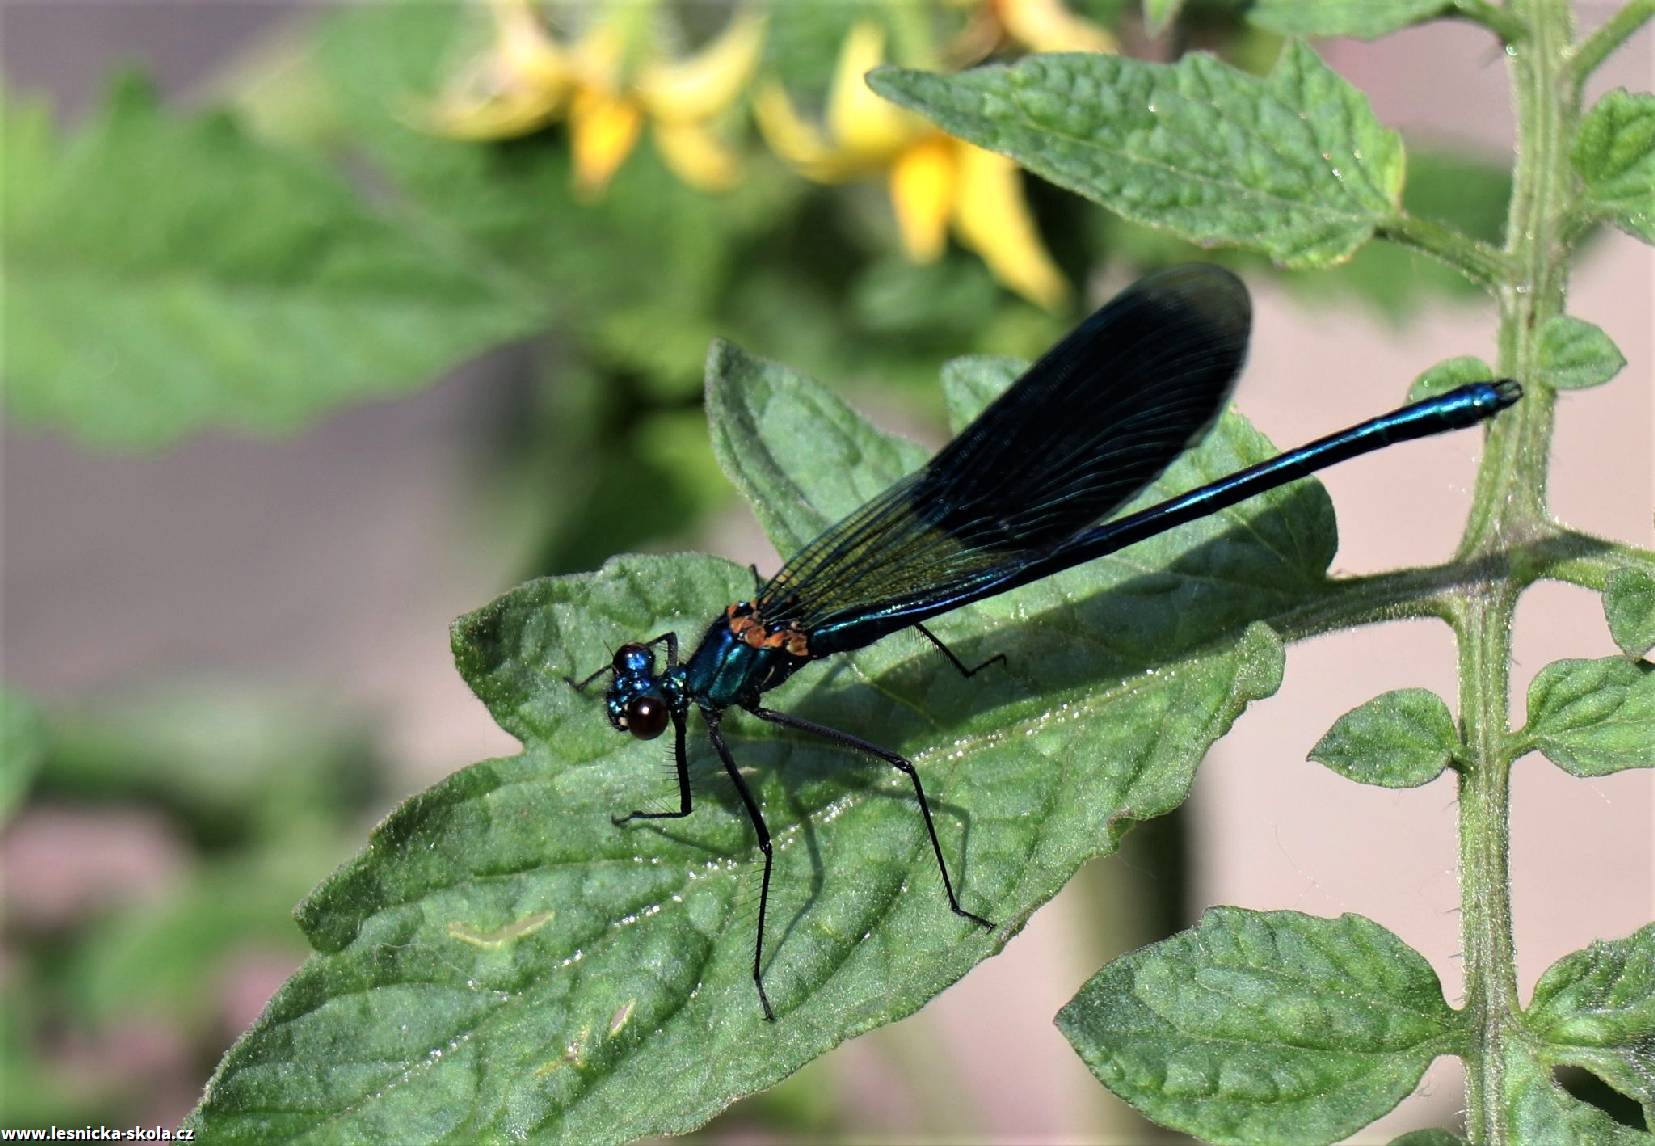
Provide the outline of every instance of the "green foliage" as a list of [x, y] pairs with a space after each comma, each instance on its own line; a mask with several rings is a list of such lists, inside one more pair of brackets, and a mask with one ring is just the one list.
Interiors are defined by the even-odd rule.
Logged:
[[1319, 37], [1339, 36], [1374, 39], [1440, 15], [1454, 8], [1453, 0], [1253, 0], [1247, 10], [1247, 19], [1256, 26], [1284, 36]]
[[1437, 976], [1423, 958], [1390, 932], [1357, 915], [1324, 920], [1296, 913], [1214, 908], [1193, 929], [1111, 962], [1059, 1012], [1056, 1023], [1090, 1067], [1111, 1089], [1158, 1122], [1214, 1143], [1335, 1142], [1383, 1114], [1414, 1089], [1431, 1059], [1460, 1045], [1465, 1028], [1444, 1001]]
[[1589, 1143], [1595, 1146], [1648, 1146], [1650, 1136], [1616, 1122], [1602, 1111], [1573, 1097], [1555, 1082], [1549, 1071], [1525, 1049], [1513, 1044], [1504, 1064], [1502, 1098], [1510, 1114], [1512, 1138], [1516, 1141], [1538, 1143]]
[[21, 803], [38, 768], [43, 751], [43, 736], [39, 718], [32, 705], [14, 692], [0, 688], [0, 827], [8, 820], [13, 810]]
[[1595, 325], [1567, 315], [1558, 315], [1550, 319], [1541, 330], [1539, 342], [1540, 368], [1548, 383], [1559, 390], [1583, 389], [1605, 384], [1625, 366], [1625, 358], [1605, 333]]
[[1655, 1046], [1655, 923], [1622, 940], [1593, 942], [1587, 949], [1563, 957], [1541, 976], [1524, 1019], [1525, 1025], [1546, 1043], [1544, 1050], [1550, 1061], [1586, 1068], [1641, 1105], [1649, 1126], [1655, 1126], [1655, 1078], [1649, 1070], [1650, 1047]]
[[102, 1064], [72, 1050], [79, 1043], [129, 1044], [138, 1039], [176, 1044], [193, 1061], [220, 1053], [226, 981], [251, 958], [296, 962], [300, 943], [289, 916], [291, 903], [349, 851], [367, 809], [381, 798], [373, 789], [374, 761], [363, 743], [361, 725], [331, 715], [319, 703], [280, 703], [267, 694], [233, 693], [221, 688], [208, 692], [173, 690], [107, 701], [96, 708], [53, 705], [38, 715], [33, 743], [38, 761], [30, 795], [49, 808], [78, 808], [85, 817], [141, 814], [145, 824], [167, 828], [176, 869], [136, 900], [115, 904], [96, 896], [71, 916], [56, 914], [44, 922], [17, 911], [7, 922], [8, 972], [0, 986], [0, 1118], [12, 1126], [121, 1124], [153, 1100], [154, 1081], [141, 1047]]
[[1528, 724], [1519, 741], [1544, 753], [1546, 757], [1575, 776], [1599, 776], [1634, 767], [1655, 767], [1655, 665], [1614, 657], [1598, 660], [1564, 660], [1545, 666], [1536, 676], [1528, 692]]
[[1619, 568], [1609, 575], [1603, 595], [1606, 618], [1612, 636], [1618, 647], [1630, 657], [1643, 657], [1655, 644], [1655, 577], [1631, 568]]
[[1202, 245], [1225, 244], [1260, 251], [1289, 267], [1326, 266], [1348, 258], [1399, 210], [1404, 164], [1400, 139], [1378, 123], [1364, 98], [1301, 44], [1289, 44], [1268, 79], [1254, 77], [1204, 55], [1191, 55], [1170, 66], [1095, 54], [1048, 55], [948, 76], [885, 68], [868, 77], [875, 90], [972, 143], [1008, 154], [1029, 169], [1136, 222], [1161, 227]]
[[1311, 750], [1308, 757], [1355, 781], [1393, 788], [1415, 787], [1431, 781], [1453, 762], [1462, 749], [1452, 716], [1443, 700], [1430, 690], [1415, 688], [1385, 693], [1344, 714]]
[[4, 160], [8, 187], [0, 223], [7, 287], [1, 360], [10, 408], [22, 420], [60, 427], [92, 443], [130, 447], [159, 445], [209, 424], [263, 432], [289, 429], [337, 405], [408, 389], [472, 353], [533, 328], [536, 314], [525, 301], [391, 222], [318, 163], [260, 144], [223, 114], [185, 120], [162, 114], [148, 88], [131, 80], [120, 85], [94, 120], [69, 141], [55, 140], [40, 113], [9, 113]]
[[[1112, 850], [1128, 822], [1164, 813], [1185, 798], [1194, 765], [1249, 701], [1276, 688], [1281, 646], [1260, 620], [1301, 606], [1318, 593], [1334, 542], [1325, 494], [1312, 484], [1226, 513], [1218, 520], [983, 605], [945, 623], [942, 634], [969, 659], [991, 629], [1013, 667], [984, 688], [935, 671], [930, 651], [916, 641], [890, 640], [785, 689], [788, 708], [835, 726], [871, 730], [918, 762], [940, 810], [939, 824], [969, 902], [1001, 925], [986, 935], [948, 914], [919, 821], [899, 775], [737, 717], [725, 725], [765, 807], [779, 850], [765, 978], [780, 1021], [763, 1023], [750, 980], [754, 846], [750, 830], [694, 726], [691, 772], [702, 807], [681, 826], [616, 828], [611, 815], [671, 798], [665, 746], [615, 736], [593, 698], [575, 693], [560, 677], [604, 662], [615, 644], [672, 629], [689, 637], [750, 585], [748, 572], [708, 558], [620, 558], [596, 575], [531, 581], [455, 626], [460, 668], [502, 726], [525, 743], [522, 756], [472, 766], [406, 804], [376, 832], [368, 850], [306, 900], [299, 917], [318, 952], [223, 1063], [192, 1125], [225, 1141], [312, 1134], [351, 1139], [394, 1125], [417, 1137], [519, 1134], [601, 1142], [691, 1129], [739, 1095], [770, 1085], [840, 1040], [910, 1012], [996, 949], [1088, 858]], [[785, 546], [796, 521], [828, 520], [919, 460], [917, 447], [875, 432], [801, 377], [722, 345], [710, 356], [710, 410], [721, 459]], [[1161, 480], [1161, 495], [1270, 454], [1269, 445], [1233, 415]], [[950, 403], [965, 417], [1010, 379], [1008, 362], [980, 359], [953, 367]], [[1218, 591], [1224, 584], [1274, 587], [1267, 593]]]
[[1494, 379], [1493, 369], [1481, 359], [1475, 356], [1460, 356], [1439, 362], [1418, 376], [1408, 389], [1408, 402], [1415, 402], [1445, 393], [1462, 385]]
[[1585, 208], [1647, 243], [1655, 243], [1655, 94], [1627, 92], [1623, 89], [1610, 92], [1591, 109], [1580, 125], [1571, 156], [1575, 170], [1585, 184]]

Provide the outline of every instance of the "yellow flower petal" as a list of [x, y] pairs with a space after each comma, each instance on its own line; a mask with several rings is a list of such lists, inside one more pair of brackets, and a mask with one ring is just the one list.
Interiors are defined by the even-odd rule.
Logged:
[[1020, 44], [1033, 51], [1091, 51], [1114, 53], [1119, 49], [1115, 38], [1106, 30], [1070, 12], [1060, 0], [991, 0], [1008, 35]]
[[555, 119], [561, 110], [561, 93], [527, 90], [495, 91], [491, 93], [469, 82], [445, 94], [435, 105], [414, 111], [410, 117], [426, 130], [452, 138], [468, 140], [486, 140], [516, 137], [535, 131]]
[[459, 75], [446, 88], [436, 104], [418, 116], [430, 131], [463, 139], [495, 139], [523, 135], [540, 128], [560, 114], [574, 79], [569, 62], [541, 25], [531, 6], [522, 0], [491, 0], [490, 10], [495, 22], [495, 42], [488, 53]]
[[708, 131], [696, 124], [657, 122], [654, 126], [652, 136], [657, 149], [668, 166], [684, 183], [705, 191], [722, 191], [730, 189], [739, 178], [741, 168], [740, 159]]
[[753, 74], [762, 47], [765, 19], [761, 14], [748, 9], [733, 17], [723, 32], [695, 55], [665, 64], [653, 64], [641, 70], [636, 83], [636, 94], [656, 119], [678, 122], [702, 120], [712, 117], [735, 101]]
[[601, 191], [635, 145], [642, 123], [642, 111], [635, 102], [609, 95], [589, 86], [576, 94], [569, 116], [576, 187], [584, 194], [593, 195]]
[[839, 182], [860, 173], [861, 169], [850, 157], [837, 151], [816, 127], [798, 115], [786, 92], [778, 82], [771, 80], [760, 84], [753, 97], [753, 111], [761, 134], [772, 151], [785, 162], [801, 172], [806, 178], [825, 183]]
[[496, 40], [494, 56], [507, 79], [515, 88], [562, 88], [571, 81], [571, 66], [561, 47], [550, 36], [529, 0], [490, 0], [489, 6], [496, 25]]
[[884, 28], [875, 21], [862, 21], [853, 27], [844, 41], [830, 90], [826, 118], [829, 135], [841, 149], [864, 160], [886, 159], [927, 130], [917, 118], [875, 95], [866, 85], [865, 74], [884, 62]]
[[932, 262], [941, 255], [945, 244], [947, 223], [958, 185], [957, 157], [958, 145], [939, 134], [905, 150], [899, 155], [891, 170], [890, 191], [904, 247], [911, 259], [917, 262]]
[[1044, 249], [1022, 191], [1018, 169], [1010, 159], [958, 142], [959, 190], [954, 206], [954, 221], [962, 242], [976, 251], [1003, 285], [1047, 310], [1058, 310], [1067, 298], [1068, 285]]

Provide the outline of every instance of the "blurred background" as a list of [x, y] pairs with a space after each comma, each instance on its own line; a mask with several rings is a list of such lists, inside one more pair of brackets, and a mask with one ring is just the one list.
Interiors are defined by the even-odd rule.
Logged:
[[[937, 368], [959, 353], [1035, 354], [1094, 304], [1147, 269], [1197, 253], [1032, 179], [979, 171], [845, 80], [882, 60], [939, 68], [1067, 46], [1164, 59], [1198, 48], [1263, 71], [1280, 42], [1245, 25], [1237, 3], [1190, 2], [1176, 26], [1151, 38], [1133, 2], [803, 3], [770, 10], [708, 3], [452, 6], [23, 2], [0, 8], [4, 178], [3, 713], [0, 773], [0, 1125], [174, 1123], [191, 1108], [214, 1062], [305, 954], [289, 910], [399, 800], [471, 761], [515, 750], [452, 670], [446, 624], [531, 575], [589, 569], [621, 549], [703, 549], [770, 570], [778, 560], [713, 463], [700, 408], [701, 359], [715, 334], [821, 378], [882, 424], [935, 445], [942, 440]], [[1455, 696], [1453, 646], [1441, 626], [1408, 623], [1294, 646], [1281, 694], [1252, 708], [1202, 768], [1192, 802], [1077, 878], [1007, 949], [911, 1019], [845, 1046], [710, 1125], [707, 1140], [1154, 1141], [1154, 1132], [1096, 1085], [1049, 1018], [1105, 960], [1189, 924], [1211, 903], [1369, 915], [1421, 949], [1460, 999], [1452, 780], [1405, 792], [1353, 786], [1303, 758], [1336, 716], [1383, 689], [1417, 685]], [[1442, 266], [1377, 245], [1335, 271], [1286, 274], [1245, 256], [1208, 253], [1245, 273], [1259, 308], [1240, 408], [1278, 444], [1292, 445], [1400, 403], [1413, 376], [1450, 355], [1494, 356], [1492, 307]], [[1521, 988], [1564, 953], [1655, 919], [1655, 783], [1647, 770], [1576, 781], [1535, 758], [1516, 773], [1513, 872]], [[1409, 208], [1494, 240], [1504, 219], [1512, 128], [1505, 68], [1486, 33], [1451, 23], [1320, 49], [1409, 143]], [[1570, 307], [1611, 334], [1630, 364], [1610, 387], [1562, 399], [1552, 501], [1573, 526], [1651, 544], [1655, 259], [1632, 239], [1607, 231], [1586, 245]], [[1462, 522], [1478, 447], [1469, 433], [1386, 452], [1326, 475], [1340, 516], [1339, 572], [1442, 560]], [[1514, 687], [1554, 658], [1614, 653], [1594, 594], [1545, 584], [1523, 600]], [[1459, 1120], [1460, 1072], [1446, 1059], [1364, 1142]], [[1647, 28], [1592, 85], [1648, 88], [1655, 54]], [[1006, 225], [987, 235], [959, 221], [968, 202], [996, 202]]]

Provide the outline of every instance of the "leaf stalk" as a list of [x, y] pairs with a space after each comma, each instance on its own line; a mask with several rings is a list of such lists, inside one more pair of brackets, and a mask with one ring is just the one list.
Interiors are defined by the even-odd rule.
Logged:
[[1585, 83], [1606, 60], [1645, 24], [1655, 17], [1655, 0], [1631, 0], [1618, 10], [1604, 23], [1567, 54], [1562, 66], [1560, 80], [1570, 88], [1574, 100], [1578, 101]]

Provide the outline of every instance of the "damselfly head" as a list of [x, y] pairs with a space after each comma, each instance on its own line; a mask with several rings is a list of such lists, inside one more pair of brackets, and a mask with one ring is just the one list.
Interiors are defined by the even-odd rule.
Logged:
[[612, 663], [613, 676], [606, 700], [607, 713], [613, 727], [642, 740], [657, 738], [666, 729], [670, 716], [668, 703], [660, 693], [655, 671], [655, 655], [649, 647], [638, 644], [625, 644], [615, 652]]

